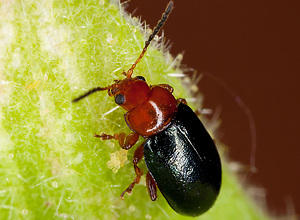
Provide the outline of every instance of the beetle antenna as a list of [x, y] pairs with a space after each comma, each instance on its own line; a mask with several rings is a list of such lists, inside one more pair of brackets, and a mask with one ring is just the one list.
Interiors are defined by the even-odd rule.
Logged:
[[108, 87], [96, 87], [88, 91], [82, 95], [72, 100], [72, 102], [77, 102], [82, 99], [98, 91], [102, 91], [107, 90], [110, 88]]
[[133, 71], [136, 66], [140, 61], [143, 57], [145, 53], [147, 50], [147, 48], [154, 37], [159, 31], [162, 27], [167, 19], [173, 8], [173, 1], [170, 1], [165, 10], [165, 11], [162, 16], [154, 30], [145, 43], [145, 45], [140, 55], [133, 65], [131, 67], [127, 72], [126, 74], [127, 78], [131, 78], [131, 76], [133, 73]]

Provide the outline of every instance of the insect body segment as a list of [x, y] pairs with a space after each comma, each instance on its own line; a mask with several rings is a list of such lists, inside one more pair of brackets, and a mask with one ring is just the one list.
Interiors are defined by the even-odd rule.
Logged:
[[124, 108], [127, 112], [124, 116], [126, 123], [133, 132], [126, 136], [123, 132], [111, 135], [103, 133], [99, 135], [93, 135], [104, 140], [118, 140], [121, 147], [127, 150], [134, 146], [138, 140], [140, 135], [145, 138], [145, 142], [136, 149], [133, 156], [133, 165], [136, 176], [132, 182], [121, 195], [122, 200], [126, 193], [131, 194], [135, 185], [139, 183], [143, 172], [138, 166], [138, 162], [145, 156], [145, 160], [148, 170], [146, 177], [146, 185], [152, 202], [157, 199], [157, 186], [169, 204], [178, 214], [194, 216], [202, 214], [210, 208], [214, 203], [219, 193], [221, 182], [221, 165], [219, 156], [213, 141], [196, 115], [187, 105], [185, 99], [176, 99], [172, 94], [173, 88], [168, 84], [148, 85], [144, 77], [140, 76], [132, 77], [133, 71], [144, 55], [151, 41], [158, 32], [165, 22], [173, 7], [172, 0], [168, 5], [162, 17], [157, 26], [149, 37], [141, 54], [129, 70], [123, 73], [127, 78], [120, 80], [115, 80], [113, 84], [106, 87], [97, 87], [90, 90], [72, 101], [76, 102], [98, 91], [107, 91], [109, 96], [114, 96], [116, 104]]
[[148, 137], [164, 129], [172, 119], [176, 111], [177, 107], [177, 102], [173, 95], [167, 90], [159, 86], [153, 86], [147, 96], [144, 102], [139, 105], [135, 108], [125, 114], [125, 119], [128, 125], [131, 129], [139, 134], [144, 137]]

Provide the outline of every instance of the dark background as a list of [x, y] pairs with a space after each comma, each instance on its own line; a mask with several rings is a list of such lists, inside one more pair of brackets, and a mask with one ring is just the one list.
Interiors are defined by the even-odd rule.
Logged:
[[[299, 166], [300, 148], [299, 128], [300, 116], [300, 91], [299, 87], [300, 79], [300, 42], [300, 1], [279, 0], [266, 1], [244, 0], [218, 1], [214, 0], [204, 1], [195, 0], [189, 1], [174, 0], [175, 7], [164, 29], [165, 36], [172, 44], [171, 52], [174, 56], [184, 51], [183, 64], [206, 74], [199, 84], [200, 90], [205, 95], [204, 106], [214, 111], [221, 110], [222, 124], [219, 129], [219, 137], [228, 147], [230, 158], [246, 165], [247, 180], [266, 189], [266, 195], [269, 211], [274, 214], [283, 214], [293, 212], [300, 213], [300, 200], [299, 196], [300, 178]], [[133, 16], [141, 16], [153, 29], [156, 24], [169, 0], [130, 0], [126, 11], [134, 12]], [[250, 130], [246, 111], [241, 109], [234, 99], [240, 97], [250, 110], [256, 127], [257, 141], [257, 149], [255, 158], [251, 157], [251, 143], [253, 134]], [[247, 172], [251, 158], [256, 160], [257, 173]], [[222, 82], [226, 83], [221, 86]]]

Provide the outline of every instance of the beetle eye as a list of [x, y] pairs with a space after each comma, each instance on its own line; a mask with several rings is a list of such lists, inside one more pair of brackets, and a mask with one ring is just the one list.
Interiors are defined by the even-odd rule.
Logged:
[[136, 76], [137, 79], [144, 81], [146, 81], [144, 77], [142, 76]]
[[115, 103], [119, 105], [123, 104], [125, 101], [125, 99], [124, 95], [118, 94], [115, 96]]

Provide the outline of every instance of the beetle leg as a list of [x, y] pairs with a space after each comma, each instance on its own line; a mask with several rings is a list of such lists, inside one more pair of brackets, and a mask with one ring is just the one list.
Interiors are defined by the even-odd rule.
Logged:
[[123, 70], [122, 75], [123, 75], [127, 76], [126, 72]]
[[170, 93], [173, 93], [174, 90], [173, 87], [167, 84], [158, 84], [157, 86], [167, 89]]
[[182, 103], [186, 105], [188, 105], [186, 99], [182, 98], [178, 98], [177, 100], [177, 104], [178, 106], [181, 102]]
[[149, 194], [152, 201], [155, 201], [157, 198], [157, 186], [153, 178], [149, 172], [148, 172], [146, 176], [146, 183], [148, 191]]
[[123, 191], [120, 197], [121, 197], [122, 200], [126, 192], [129, 194], [133, 193], [132, 192], [133, 187], [134, 189], [135, 184], [138, 184], [143, 173], [142, 169], [137, 166], [137, 164], [143, 157], [143, 145], [142, 143], [135, 151], [133, 157], [133, 162], [134, 168], [136, 175], [136, 176], [133, 181], [128, 187], [125, 191]]
[[112, 135], [108, 135], [104, 133], [100, 134], [102, 135], [94, 134], [94, 137], [100, 138], [103, 140], [109, 140], [113, 139], [118, 140], [120, 145], [122, 149], [129, 150], [138, 140], [139, 136], [137, 133], [133, 132], [127, 135], [123, 132], [120, 133]]

